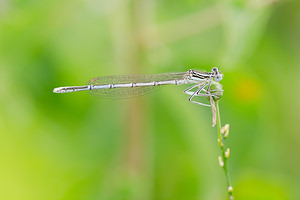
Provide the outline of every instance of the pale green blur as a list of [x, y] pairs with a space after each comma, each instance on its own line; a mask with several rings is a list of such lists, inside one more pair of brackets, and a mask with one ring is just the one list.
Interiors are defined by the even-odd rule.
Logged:
[[216, 65], [224, 75], [222, 82], [225, 95], [220, 100], [222, 124], [230, 123], [230, 132], [226, 144], [232, 151], [228, 163], [236, 200], [292, 200], [300, 199], [300, 105], [300, 77], [300, 1], [278, 0], [177, 1], [171, 0], [158, 1], [150, 0], [56, 0], [46, 1], [38, 0], [20, 1], [0, 0], [0, 200], [214, 200], [227, 199], [226, 183], [223, 171], [218, 164], [219, 151], [216, 127], [212, 128], [211, 109], [187, 102], [188, 96], [183, 93], [185, 86], [167, 86], [152, 94], [133, 99], [113, 100], [93, 96], [85, 92], [62, 94], [52, 94], [53, 88], [63, 86], [84, 85], [93, 77], [117, 74], [146, 74], [185, 71], [189, 69], [209, 70]]

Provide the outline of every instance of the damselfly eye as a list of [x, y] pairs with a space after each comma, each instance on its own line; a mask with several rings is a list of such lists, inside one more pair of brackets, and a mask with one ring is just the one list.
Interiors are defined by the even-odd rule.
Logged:
[[218, 70], [218, 68], [217, 67], [213, 67], [212, 70], [213, 73], [214, 71], [217, 75], [219, 73]]
[[223, 79], [223, 75], [222, 74], [218, 74], [214, 77], [215, 81], [217, 81], [218, 82], [222, 80]]

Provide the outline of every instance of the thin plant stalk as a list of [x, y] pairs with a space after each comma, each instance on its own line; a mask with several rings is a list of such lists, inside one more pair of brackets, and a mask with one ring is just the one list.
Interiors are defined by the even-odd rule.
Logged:
[[221, 125], [220, 113], [219, 108], [219, 101], [217, 100], [215, 101], [216, 115], [216, 121], [218, 133], [218, 143], [221, 150], [222, 156], [219, 157], [219, 163], [222, 168], [223, 168], [225, 175], [227, 184], [228, 198], [231, 200], [233, 199], [233, 188], [231, 184], [230, 175], [229, 176], [227, 161], [229, 157], [230, 153], [229, 148], [225, 148], [224, 145], [224, 141], [228, 136], [229, 130], [229, 126], [227, 123], [223, 128]]

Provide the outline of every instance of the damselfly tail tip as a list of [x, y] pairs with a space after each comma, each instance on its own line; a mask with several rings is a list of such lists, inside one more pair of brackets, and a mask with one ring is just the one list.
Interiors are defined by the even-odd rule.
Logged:
[[63, 87], [57, 87], [59, 88], [54, 88], [53, 92], [56, 93], [64, 93], [67, 91], [63, 89], [65, 88]]

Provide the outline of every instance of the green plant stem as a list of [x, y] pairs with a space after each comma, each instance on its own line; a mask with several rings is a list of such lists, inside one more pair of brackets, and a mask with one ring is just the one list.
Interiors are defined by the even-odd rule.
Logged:
[[221, 131], [221, 122], [219, 108], [219, 100], [215, 101], [216, 107], [216, 117], [218, 133], [218, 140], [219, 146], [221, 150], [222, 154], [222, 160], [224, 164], [225, 165], [221, 166], [223, 169], [225, 174], [227, 185], [228, 197], [230, 200], [233, 199], [233, 193], [231, 187], [232, 189], [229, 173], [227, 167], [227, 161], [228, 157], [225, 156], [226, 149], [224, 147], [224, 135]]

